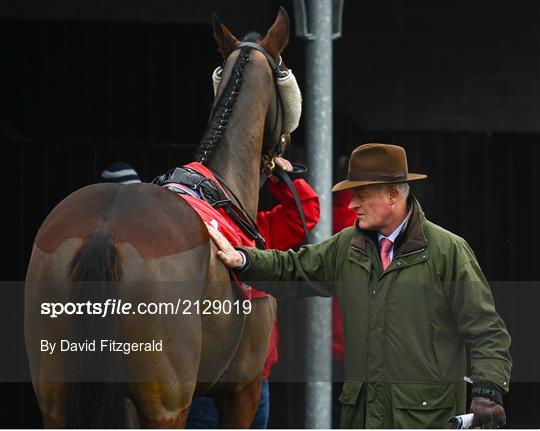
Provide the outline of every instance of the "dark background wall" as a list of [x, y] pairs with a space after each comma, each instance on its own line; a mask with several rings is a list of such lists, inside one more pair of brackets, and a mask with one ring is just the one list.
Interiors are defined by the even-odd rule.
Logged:
[[346, 2], [344, 20], [345, 37], [336, 42], [336, 106], [338, 110], [347, 112], [357, 124], [371, 128], [508, 131], [538, 131], [540, 102], [539, 63], [540, 42], [538, 35], [539, 3], [531, 1], [521, 1], [517, 3], [457, 0], [453, 1], [412, 1]]
[[[540, 76], [538, 24], [540, 17], [540, 4], [533, 0], [523, 0], [510, 4], [506, 2], [447, 0], [435, 2], [429, 0], [360, 2], [344, 0], [343, 37], [335, 41], [335, 109], [363, 128], [420, 130], [517, 131], [538, 132], [540, 128]], [[272, 21], [279, 5], [285, 5], [293, 20], [291, 1], [265, 0], [254, 3], [249, 0], [210, 0], [188, 1], [158, 0], [151, 2], [140, 0], [77, 1], [63, 0], [3, 0], [0, 4], [0, 15], [21, 22], [35, 19], [68, 27], [96, 23], [96, 37], [113, 45], [121, 39], [108, 37], [107, 23], [129, 38], [129, 30], [117, 24], [133, 24], [149, 33], [153, 27], [176, 28], [191, 24], [209, 25], [213, 11], [239, 35], [255, 29], [265, 30]], [[303, 42], [293, 37], [286, 56], [297, 71], [303, 71]], [[63, 43], [73, 47], [73, 55], [94, 43], [93, 39], [79, 41], [75, 35], [66, 34]], [[190, 38], [182, 43], [164, 35], [157, 45], [178, 43], [177, 47], [197, 46], [199, 39]], [[137, 59], [159, 70], [153, 50], [137, 53]], [[45, 39], [40, 42], [55, 50], [54, 44]], [[18, 45], [24, 54], [24, 36]], [[199, 55], [208, 55], [211, 51], [198, 50]], [[134, 46], [125, 45], [127, 56]]]
[[[513, 337], [514, 382], [506, 403], [511, 427], [540, 427], [538, 320], [535, 305], [539, 299], [538, 171], [540, 134], [539, 43], [540, 4], [534, 1], [494, 4], [485, 1], [385, 2], [345, 2], [343, 37], [334, 43], [334, 135], [335, 155], [344, 154], [363, 142], [389, 142], [406, 146], [411, 170], [429, 173], [429, 181], [417, 184], [414, 189], [430, 219], [469, 240], [492, 286], [497, 306]], [[19, 1], [0, 2], [0, 140], [6, 187], [2, 216], [4, 240], [0, 280], [23, 280], [34, 236], [46, 214], [67, 194], [93, 181], [106, 165], [120, 159], [131, 163], [147, 181], [175, 164], [189, 161], [206, 122], [211, 104], [211, 70], [221, 62], [211, 36], [210, 16], [214, 9], [237, 36], [254, 29], [265, 31], [282, 2], [292, 15], [291, 2], [210, 1], [186, 2], [157, 1], [57, 2]], [[39, 427], [41, 423], [30, 384], [1, 384], [3, 426]], [[272, 427], [303, 427], [302, 384], [272, 384]], [[288, 368], [303, 327], [302, 302], [280, 303], [281, 361], [275, 371], [276, 378], [292, 373]], [[284, 57], [303, 87], [305, 43], [293, 37]], [[26, 367], [22, 334], [6, 324], [2, 333], [21, 367]], [[304, 152], [303, 123], [293, 138], [294, 154], [301, 158]], [[6, 310], [14, 305], [3, 302]]]

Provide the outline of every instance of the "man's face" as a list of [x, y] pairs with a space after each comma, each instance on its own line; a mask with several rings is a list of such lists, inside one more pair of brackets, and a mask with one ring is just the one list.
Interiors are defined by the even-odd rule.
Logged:
[[351, 189], [352, 197], [348, 208], [353, 210], [357, 213], [360, 227], [365, 230], [376, 231], [383, 231], [389, 221], [391, 213], [391, 208], [388, 194], [385, 188], [377, 184], [358, 187]]

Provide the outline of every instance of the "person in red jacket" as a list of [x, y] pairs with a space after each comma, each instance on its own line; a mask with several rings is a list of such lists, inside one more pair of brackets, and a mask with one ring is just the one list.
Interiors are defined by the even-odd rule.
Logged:
[[[333, 221], [333, 235], [346, 228], [353, 226], [357, 218], [357, 214], [352, 210], [348, 208], [352, 195], [349, 190], [334, 192], [332, 209]], [[340, 307], [335, 297], [333, 300], [333, 320], [332, 355], [334, 361], [344, 361], [344, 343], [343, 322]]]
[[[271, 249], [286, 250], [301, 245], [306, 238], [300, 217], [292, 194], [288, 187], [276, 176], [270, 176], [268, 184], [268, 190], [280, 203], [268, 211], [262, 211], [257, 214], [257, 228], [266, 241], [266, 248]], [[308, 231], [312, 230], [319, 221], [320, 212], [318, 195], [305, 180], [296, 178], [293, 182], [297, 190], [303, 209]], [[263, 370], [263, 377], [266, 381], [270, 374], [272, 366], [278, 362], [278, 346], [279, 340], [277, 318], [270, 338], [269, 350]], [[277, 157], [275, 161], [277, 167], [289, 172], [293, 170], [291, 163], [286, 159]]]
[[[262, 211], [257, 214], [257, 226], [261, 235], [265, 239], [267, 248], [272, 249], [287, 250], [303, 243], [305, 239], [305, 234], [292, 192], [288, 188], [277, 176], [271, 176], [268, 181], [268, 190], [280, 203], [268, 211]], [[267, 428], [269, 413], [269, 385], [268, 381], [272, 368], [278, 361], [278, 349], [279, 337], [277, 317], [269, 341], [269, 349], [263, 369], [263, 383], [261, 397], [256, 414], [251, 426], [252, 429], [260, 429]], [[213, 400], [208, 397], [198, 397], [193, 400], [187, 420], [186, 428], [205, 428], [219, 428], [218, 414]], [[304, 179], [295, 179], [293, 181], [299, 196], [304, 213], [308, 231], [313, 230], [319, 219], [320, 212], [318, 195]], [[294, 169], [289, 161], [277, 156], [275, 163], [277, 167], [289, 172]]]
[[[344, 366], [345, 344], [342, 313], [336, 298], [332, 299], [332, 348], [333, 370], [332, 425], [333, 428], [340, 428], [341, 405], [338, 399], [341, 392], [341, 388], [344, 375]], [[357, 218], [357, 213], [348, 207], [352, 198], [351, 190], [343, 190], [334, 193], [332, 210], [333, 220], [333, 235], [348, 227], [353, 226]], [[342, 156], [338, 162], [338, 175], [346, 176], [348, 161], [348, 156]]]

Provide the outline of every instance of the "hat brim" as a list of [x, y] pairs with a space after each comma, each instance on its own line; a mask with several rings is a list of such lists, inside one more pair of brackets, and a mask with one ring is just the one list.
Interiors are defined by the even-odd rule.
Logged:
[[424, 174], [409, 173], [406, 180], [394, 181], [372, 180], [361, 181], [347, 180], [342, 181], [338, 183], [332, 188], [332, 192], [334, 192], [348, 189], [358, 187], [374, 184], [389, 184], [407, 182], [425, 179], [428, 176]]

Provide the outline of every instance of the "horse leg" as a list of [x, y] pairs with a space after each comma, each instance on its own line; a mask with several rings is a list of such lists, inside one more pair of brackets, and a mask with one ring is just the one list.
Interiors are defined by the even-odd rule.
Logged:
[[274, 297], [252, 299], [252, 311], [246, 318], [244, 329], [236, 354], [223, 376], [214, 396], [219, 414], [221, 428], [250, 428], [260, 400], [262, 380], [262, 369], [267, 355], [270, 335], [275, 317], [276, 303]]
[[64, 394], [63, 393], [63, 383], [43, 383], [38, 386], [34, 386], [36, 394], [38, 395], [38, 401], [43, 423], [43, 427], [47, 429], [52, 428], [65, 428], [63, 410], [59, 407], [63, 405]]
[[[213, 391], [217, 382], [223, 374], [236, 354], [243, 330], [244, 324], [247, 318], [241, 311], [228, 313], [213, 313], [201, 315], [202, 342], [201, 351], [201, 357], [197, 381], [196, 396], [207, 394], [209, 390]], [[215, 246], [212, 241], [207, 275], [202, 300], [207, 301], [233, 304], [243, 300], [237, 287], [231, 285], [229, 272], [217, 257]]]
[[27, 273], [25, 292], [25, 340], [29, 361], [29, 366], [34, 390], [41, 414], [44, 428], [66, 428], [66, 420], [65, 404], [66, 398], [66, 386], [64, 372], [68, 365], [63, 355], [53, 355], [48, 352], [41, 352], [40, 345], [40, 340], [59, 340], [63, 338], [67, 338], [65, 324], [58, 319], [45, 319], [38, 312], [41, 303], [48, 297], [57, 301], [65, 302], [69, 300], [68, 292], [62, 290], [62, 280], [65, 276], [65, 262], [69, 260], [82, 241], [74, 239], [64, 242], [53, 254], [44, 252], [34, 245]]
[[230, 382], [221, 384], [219, 388], [214, 395], [214, 400], [219, 413], [219, 422], [220, 428], [250, 428], [258, 406], [261, 394], [262, 376], [262, 372], [254, 380], [244, 383], [236, 383]]
[[[185, 427], [191, 399], [191, 390], [186, 385], [180, 385], [173, 383], [170, 385], [161, 385], [156, 382], [148, 383], [130, 384], [130, 397], [133, 397], [133, 403], [138, 416], [137, 417], [140, 428], [180, 429]], [[194, 387], [194, 382], [191, 386], [191, 389]]]
[[144, 428], [157, 429], [181, 429], [185, 428], [188, 414], [189, 412], [189, 408], [185, 408], [187, 409], [182, 410], [178, 416], [172, 422], [168, 419], [143, 421], [142, 425]]
[[142, 424], [141, 424], [143, 428], [149, 428], [172, 429], [178, 429], [185, 428], [188, 415], [189, 411], [189, 406], [183, 410], [174, 418], [164, 417], [146, 420], [143, 420]]
[[[126, 371], [132, 383], [127, 384], [127, 395], [133, 402], [136, 407], [141, 428], [181, 428], [185, 427], [190, 404], [195, 389], [200, 360], [202, 335], [200, 314], [184, 314], [181, 309], [178, 313], [149, 316], [129, 315], [122, 320], [123, 336], [129, 340], [161, 341], [163, 350], [158, 352], [131, 352], [126, 361]], [[200, 298], [206, 269], [200, 262], [208, 259], [209, 245], [154, 259], [149, 264], [130, 244], [123, 244], [122, 253], [125, 257], [124, 274], [125, 285], [121, 289], [122, 297], [132, 303], [176, 303], [178, 299], [188, 300], [192, 303]], [[148, 280], [142, 284], [137, 280]]]

